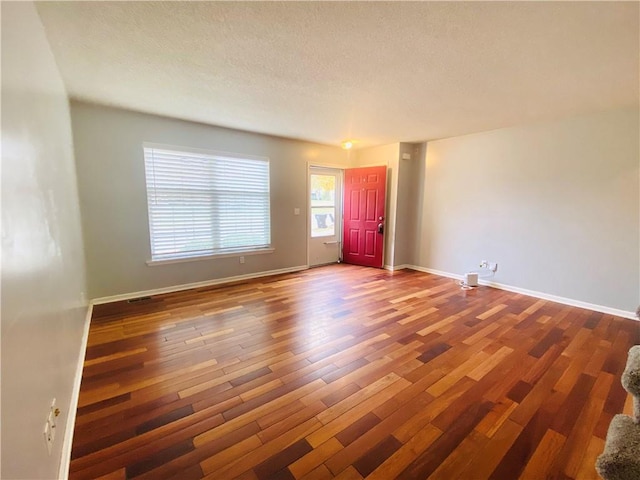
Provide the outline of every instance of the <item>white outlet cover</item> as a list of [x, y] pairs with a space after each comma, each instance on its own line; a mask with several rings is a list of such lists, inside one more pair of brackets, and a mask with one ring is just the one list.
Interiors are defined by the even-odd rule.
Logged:
[[52, 430], [49, 422], [48, 420], [45, 424], [45, 425], [43, 430], [44, 440], [46, 444], [49, 456], [50, 455], [51, 455], [54, 438], [54, 430]]

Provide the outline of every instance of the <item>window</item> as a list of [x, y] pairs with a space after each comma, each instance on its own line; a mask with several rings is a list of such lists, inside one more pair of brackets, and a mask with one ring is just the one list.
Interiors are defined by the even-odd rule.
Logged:
[[336, 175], [327, 175], [311, 174], [310, 178], [311, 188], [311, 238], [329, 236], [335, 236], [335, 221], [336, 207], [335, 203], [336, 191]]
[[152, 261], [161, 261], [194, 258], [213, 255], [267, 249], [270, 245], [269, 159], [182, 149], [178, 150], [145, 144], [144, 151]]

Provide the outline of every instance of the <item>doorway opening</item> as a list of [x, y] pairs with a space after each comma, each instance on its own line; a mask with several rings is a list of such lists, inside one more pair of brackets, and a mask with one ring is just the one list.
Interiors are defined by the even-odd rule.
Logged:
[[342, 262], [379, 268], [383, 267], [386, 188], [386, 166], [363, 167], [342, 170], [338, 168], [315, 166], [310, 166], [308, 182], [309, 201], [308, 218], [309, 225], [308, 248], [308, 263], [310, 267]]
[[310, 166], [309, 171], [309, 236], [308, 240], [309, 266], [316, 266], [340, 262], [342, 253], [342, 221], [343, 213], [342, 209], [343, 173], [340, 169], [326, 167]]
[[349, 169], [345, 170], [344, 189], [344, 211], [343, 262], [351, 264], [383, 268], [385, 217], [386, 187], [387, 166], [374, 166]]

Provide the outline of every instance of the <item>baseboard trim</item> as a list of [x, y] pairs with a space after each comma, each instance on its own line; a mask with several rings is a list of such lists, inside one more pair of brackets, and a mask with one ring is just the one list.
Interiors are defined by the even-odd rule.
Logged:
[[150, 296], [204, 287], [222, 284], [245, 280], [275, 275], [295, 272], [308, 269], [309, 265], [302, 265], [298, 266], [280, 269], [253, 273], [198, 282], [142, 291], [104, 297], [96, 298], [92, 300], [92, 305], [97, 305], [147, 296]]
[[391, 271], [396, 271], [408, 268], [412, 268], [412, 266], [407, 264], [403, 264], [401, 265], [384, 265], [383, 269]]
[[[590, 310], [638, 321], [638, 318], [634, 312], [599, 305], [568, 298], [531, 290], [491, 281], [479, 279], [479, 284], [481, 285], [521, 294], [566, 305]], [[464, 276], [442, 271], [413, 265], [409, 265], [405, 268], [410, 268], [422, 272], [455, 279], [461, 280]]]
[[59, 470], [58, 478], [64, 480], [68, 480], [75, 423], [84, 363], [88, 340], [89, 331], [93, 308], [93, 304], [89, 303], [84, 323], [81, 344], [71, 396], [68, 412], [62, 447], [61, 460]]

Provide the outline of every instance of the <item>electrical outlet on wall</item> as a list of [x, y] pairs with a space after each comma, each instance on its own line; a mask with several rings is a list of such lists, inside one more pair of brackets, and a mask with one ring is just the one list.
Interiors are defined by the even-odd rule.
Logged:
[[490, 262], [486, 260], [482, 260], [479, 264], [480, 268], [485, 268], [495, 273], [496, 272], [498, 267], [498, 263], [496, 262]]
[[60, 414], [60, 410], [56, 406], [56, 400], [55, 397], [52, 401], [43, 430], [44, 439], [46, 444], [49, 456], [51, 454], [52, 450], [56, 432], [57, 422], [57, 418]]
[[48, 454], [51, 455], [53, 443], [54, 438], [50, 423], [47, 421], [45, 424], [43, 432], [46, 445], [47, 446]]
[[54, 398], [51, 402], [51, 406], [47, 414], [47, 420], [44, 424], [44, 428], [42, 433], [44, 434], [44, 440], [47, 446], [47, 450], [51, 456], [51, 450], [53, 447], [53, 442], [56, 438], [56, 418], [60, 411], [56, 407], [56, 399]]

